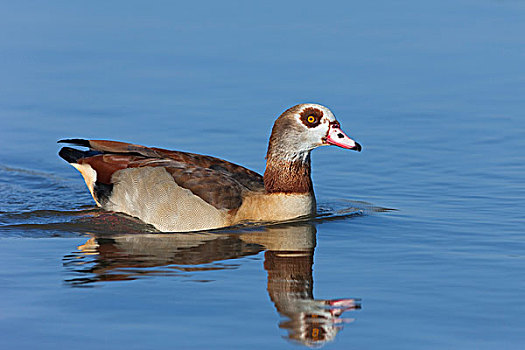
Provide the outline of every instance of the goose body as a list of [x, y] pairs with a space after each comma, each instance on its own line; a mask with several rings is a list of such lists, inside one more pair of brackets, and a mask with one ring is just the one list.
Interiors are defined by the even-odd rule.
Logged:
[[316, 104], [299, 104], [285, 111], [275, 122], [270, 138], [267, 155], [267, 164], [264, 176], [241, 166], [215, 157], [184, 152], [153, 148], [116, 141], [72, 139], [58, 141], [88, 148], [87, 152], [64, 146], [58, 154], [80, 171], [97, 205], [109, 211], [122, 212], [140, 219], [161, 231], [172, 232], [195, 231], [225, 227], [245, 222], [280, 221], [315, 214], [316, 204], [311, 178], [310, 153], [316, 147], [329, 144], [360, 151], [362, 146], [345, 135], [329, 108]]

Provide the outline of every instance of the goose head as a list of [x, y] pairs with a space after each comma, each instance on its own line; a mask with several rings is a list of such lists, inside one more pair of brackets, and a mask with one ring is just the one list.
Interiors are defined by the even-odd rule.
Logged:
[[299, 104], [290, 108], [281, 114], [279, 118], [275, 121], [269, 143], [267, 157], [269, 159], [277, 159], [294, 162], [295, 161], [305, 161], [308, 157], [310, 151], [320, 146], [333, 145], [347, 149], [361, 151], [361, 145], [352, 139], [343, 132], [339, 123], [332, 112], [327, 107], [317, 104], [306, 103], [308, 104]]

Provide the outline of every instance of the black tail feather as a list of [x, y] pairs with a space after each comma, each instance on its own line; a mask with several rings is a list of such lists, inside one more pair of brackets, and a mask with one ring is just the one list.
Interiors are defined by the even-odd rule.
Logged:
[[59, 143], [67, 143], [78, 146], [85, 147], [89, 148], [90, 146], [89, 140], [81, 139], [63, 139], [56, 142]]
[[111, 196], [113, 188], [113, 184], [105, 184], [101, 182], [97, 181], [96, 181], [94, 185], [93, 193], [97, 201], [102, 205], [106, 204]]
[[59, 156], [63, 158], [65, 160], [70, 163], [77, 163], [78, 160], [82, 158], [86, 158], [97, 154], [100, 154], [100, 152], [94, 151], [83, 151], [79, 150], [69, 147], [64, 147], [58, 152]]

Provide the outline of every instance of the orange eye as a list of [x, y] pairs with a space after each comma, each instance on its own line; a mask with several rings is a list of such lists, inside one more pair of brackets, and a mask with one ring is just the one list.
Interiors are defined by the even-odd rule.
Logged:
[[319, 337], [319, 330], [318, 328], [314, 328], [312, 331], [312, 336], [315, 340], [316, 339]]
[[314, 123], [315, 121], [315, 117], [313, 115], [309, 115], [311, 116], [308, 116], [307, 121], [310, 123]]

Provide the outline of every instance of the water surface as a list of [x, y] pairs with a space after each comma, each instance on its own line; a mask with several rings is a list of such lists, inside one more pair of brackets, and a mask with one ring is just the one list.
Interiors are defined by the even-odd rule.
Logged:
[[[299, 2], [252, 4], [236, 2], [174, 3], [113, 2], [101, 4], [8, 2], [0, 5], [0, 74], [0, 196], [0, 348], [10, 349], [221, 348], [255, 349], [321, 346], [326, 348], [465, 349], [522, 349], [525, 342], [524, 222], [525, 174], [525, 74], [524, 3], [517, 1], [460, 1], [347, 3], [333, 2], [305, 5]], [[160, 234], [135, 219], [97, 210], [78, 173], [57, 156], [57, 139], [76, 137], [110, 139], [214, 155], [263, 173], [266, 145], [273, 121], [287, 107], [302, 102], [319, 102], [333, 109], [344, 130], [364, 146], [361, 154], [327, 146], [313, 152], [313, 178], [321, 216], [296, 222], [184, 234]]]

